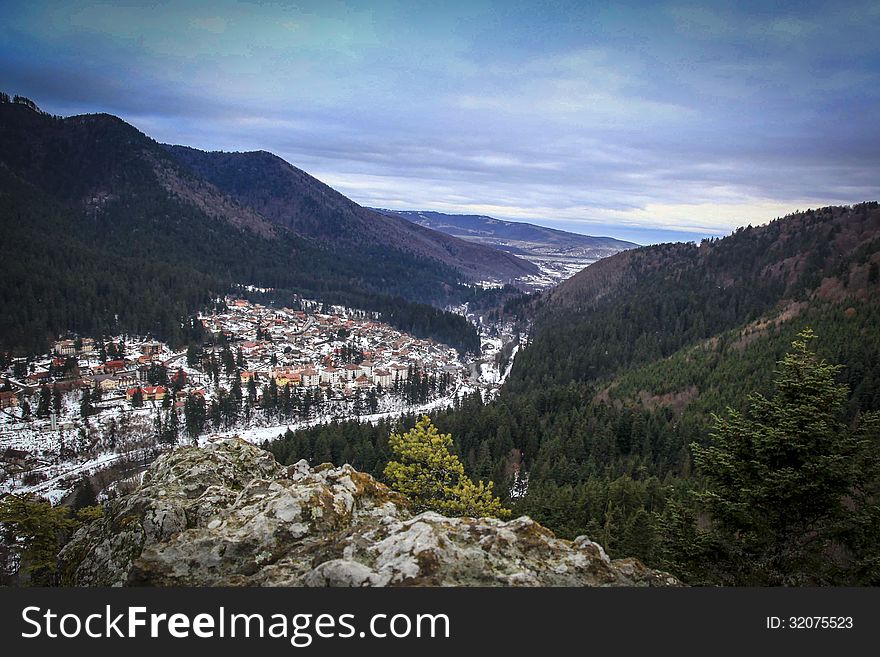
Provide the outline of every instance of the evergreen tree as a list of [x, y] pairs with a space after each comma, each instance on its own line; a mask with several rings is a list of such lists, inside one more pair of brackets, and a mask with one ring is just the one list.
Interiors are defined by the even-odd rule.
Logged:
[[78, 511], [86, 507], [94, 506], [98, 503], [96, 494], [91, 482], [88, 477], [83, 477], [78, 484], [75, 490], [73, 504], [74, 511]]
[[411, 431], [401, 434], [391, 434], [389, 444], [396, 459], [388, 462], [383, 473], [391, 487], [407, 496], [418, 511], [434, 510], [447, 515], [460, 516], [482, 516], [509, 517], [511, 512], [502, 506], [501, 501], [493, 495], [493, 483], [484, 484], [481, 480], [476, 486], [465, 474], [463, 465], [457, 456], [449, 451], [453, 443], [450, 434], [440, 434], [428, 416], [424, 416]]
[[54, 507], [49, 503], [33, 495], [8, 494], [0, 502], [0, 536], [5, 544], [17, 553], [21, 560], [21, 570], [29, 576], [31, 585], [44, 586], [56, 584], [56, 556], [64, 541], [75, 526], [75, 521], [69, 517], [69, 510], [65, 507]]
[[91, 395], [91, 391], [89, 388], [85, 388], [82, 392], [82, 396], [80, 404], [81, 417], [85, 418], [89, 417], [93, 413], [94, 409], [92, 404]]
[[696, 497], [713, 521], [708, 536], [722, 551], [726, 582], [750, 585], [812, 585], [880, 582], [880, 462], [878, 458], [880, 418], [875, 413], [863, 416], [854, 428], [846, 416], [847, 388], [834, 380], [841, 368], [818, 359], [808, 346], [815, 336], [808, 328], [792, 344], [793, 349], [778, 365], [775, 395], [769, 398], [759, 394], [751, 395], [749, 411], [741, 414], [729, 409], [726, 417], [716, 417], [711, 445], [692, 444], [695, 462], [707, 485]]
[[189, 345], [187, 349], [186, 356], [187, 365], [190, 367], [195, 367], [199, 363], [200, 359], [200, 351], [197, 347], [193, 345]]
[[48, 417], [51, 401], [51, 392], [47, 386], [43, 385], [40, 389], [37, 410], [37, 416], [43, 418]]
[[165, 422], [161, 432], [162, 441], [168, 444], [175, 445], [177, 442], [179, 435], [179, 419], [175, 408], [172, 407], [167, 413]]
[[60, 416], [62, 408], [62, 395], [59, 387], [57, 385], [52, 387], [52, 405], [54, 412], [56, 416]]

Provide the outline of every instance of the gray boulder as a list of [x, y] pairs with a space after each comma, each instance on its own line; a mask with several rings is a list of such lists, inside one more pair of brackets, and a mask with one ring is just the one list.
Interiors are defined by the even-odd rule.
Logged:
[[104, 517], [79, 530], [58, 557], [63, 583], [70, 585], [256, 586], [675, 586], [681, 584], [669, 574], [650, 569], [634, 559], [610, 560], [601, 547], [582, 536], [572, 542], [555, 537], [552, 532], [525, 516], [506, 522], [491, 518], [449, 518], [430, 512], [414, 515], [404, 497], [350, 466], [309, 468], [305, 460], [288, 467], [278, 465], [270, 454], [239, 439], [213, 443], [203, 448], [181, 448], [160, 457], [147, 472], [138, 491], [106, 505]]

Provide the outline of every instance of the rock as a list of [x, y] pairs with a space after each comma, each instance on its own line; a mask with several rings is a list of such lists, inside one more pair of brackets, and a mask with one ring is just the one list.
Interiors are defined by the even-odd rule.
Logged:
[[309, 468], [305, 460], [285, 468], [276, 463], [269, 453], [238, 439], [213, 443], [204, 448], [181, 448], [161, 457], [150, 467], [139, 490], [106, 506], [104, 517], [79, 530], [58, 557], [64, 585], [267, 586], [680, 586], [673, 576], [647, 568], [636, 559], [610, 560], [601, 546], [584, 537], [567, 542], [526, 516], [506, 522], [491, 518], [448, 518], [432, 512], [414, 515], [406, 498], [350, 466]]

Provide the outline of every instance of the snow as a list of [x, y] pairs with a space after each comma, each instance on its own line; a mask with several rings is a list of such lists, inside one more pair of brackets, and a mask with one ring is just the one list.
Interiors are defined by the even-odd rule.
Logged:
[[[485, 325], [482, 318], [469, 313], [467, 303], [453, 309], [474, 323], [480, 331], [483, 355], [479, 359], [463, 360], [448, 346], [417, 339], [377, 323], [374, 314], [335, 306], [329, 310], [336, 316], [317, 314], [320, 304], [306, 300], [301, 304], [305, 312], [255, 306], [232, 308], [221, 317], [202, 317], [208, 328], [231, 331], [236, 337], [255, 341], [256, 328], [261, 324], [273, 332], [273, 343], [260, 354], [243, 350], [248, 364], [267, 369], [270, 355], [295, 363], [307, 359], [315, 364], [344, 344], [357, 344], [368, 352], [376, 349], [372, 341], [385, 341], [386, 359], [396, 360], [387, 344], [402, 335], [400, 351], [408, 356], [401, 362], [419, 362], [428, 372], [452, 372], [451, 392], [422, 404], [410, 405], [389, 390], [378, 398], [378, 409], [376, 413], [355, 415], [351, 398], [344, 400], [341, 391], [334, 391], [333, 399], [325, 402], [318, 417], [292, 422], [273, 421], [259, 411], [226, 430], [209, 432], [197, 441], [200, 446], [220, 437], [238, 436], [257, 445], [275, 439], [285, 432], [343, 420], [373, 423], [407, 414], [428, 413], [453, 406], [455, 399], [479, 391], [486, 400], [493, 398], [509, 374], [520, 345], [513, 345], [510, 360], [502, 373], [496, 365], [496, 355], [517, 339], [512, 326]], [[23, 420], [20, 407], [0, 411], [0, 453], [9, 447], [30, 454], [25, 486], [23, 473], [9, 474], [0, 482], [0, 494], [7, 492], [33, 493], [57, 503], [70, 493], [82, 477], [93, 475], [126, 460], [141, 460], [147, 451], [153, 456], [163, 448], [156, 444], [154, 424], [158, 406], [151, 401], [141, 408], [132, 408], [121, 390], [105, 392], [95, 414], [84, 420], [80, 417], [80, 391], [62, 394], [62, 408], [55, 427], [48, 418], [36, 418], [36, 397], [30, 397], [32, 419]], [[186, 351], [174, 352], [163, 344], [158, 357], [171, 374], [181, 368], [190, 382], [211, 399], [215, 386], [200, 369], [186, 364]], [[136, 361], [152, 339], [134, 336], [111, 338], [114, 343], [124, 342], [125, 355]], [[82, 373], [101, 364], [96, 353], [77, 356]], [[348, 326], [352, 332], [345, 341], [326, 339], [339, 326]], [[33, 361], [38, 370], [50, 367], [52, 354]], [[223, 372], [219, 381], [228, 391], [232, 382]], [[116, 442], [111, 450], [110, 424], [116, 425]], [[98, 494], [104, 497], [120, 482], [116, 481]], [[284, 344], [292, 345], [295, 353], [283, 353]], [[126, 474], [126, 482], [138, 476]], [[180, 444], [189, 442], [181, 436]]]

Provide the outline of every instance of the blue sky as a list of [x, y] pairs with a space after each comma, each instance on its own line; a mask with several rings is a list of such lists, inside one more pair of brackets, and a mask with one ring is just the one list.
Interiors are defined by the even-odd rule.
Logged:
[[103, 111], [119, 115], [158, 140], [212, 150], [270, 150], [367, 206], [488, 214], [592, 234], [608, 234], [641, 242], [723, 234], [740, 225], [761, 223], [797, 209], [880, 198], [880, 2], [613, 2], [280, 2], [0, 2], [5, 24], [0, 36], [0, 89], [29, 96], [50, 112], [62, 114]]

